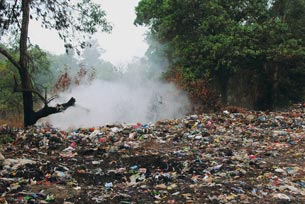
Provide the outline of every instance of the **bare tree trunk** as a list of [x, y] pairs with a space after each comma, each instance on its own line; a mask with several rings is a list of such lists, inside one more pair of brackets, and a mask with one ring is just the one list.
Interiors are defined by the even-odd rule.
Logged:
[[224, 69], [221, 71], [220, 71], [218, 75], [219, 75], [218, 80], [221, 96], [221, 100], [222, 104], [226, 106], [228, 102], [228, 88], [230, 73]]
[[279, 93], [278, 95], [279, 89], [279, 65], [277, 64], [276, 63], [273, 75], [273, 79], [272, 82], [273, 80], [272, 89], [272, 93], [273, 109], [279, 102]]
[[[30, 76], [28, 68], [28, 57], [27, 50], [28, 32], [28, 28], [30, 16], [30, 0], [22, 0], [22, 18], [21, 33], [19, 45], [20, 53], [20, 57], [19, 61], [20, 67], [19, 72], [21, 81], [21, 85], [22, 89], [31, 89], [31, 83]], [[32, 92], [23, 92], [23, 99], [24, 121], [24, 125], [27, 126], [31, 124], [33, 124], [33, 97]]]

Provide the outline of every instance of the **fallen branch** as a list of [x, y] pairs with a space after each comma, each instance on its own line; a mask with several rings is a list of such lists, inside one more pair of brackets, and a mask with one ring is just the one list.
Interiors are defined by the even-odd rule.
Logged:
[[32, 89], [23, 89], [18, 86], [18, 83], [15, 76], [14, 77], [15, 84], [14, 87], [14, 91], [17, 92], [30, 92], [35, 94], [43, 101], [44, 105], [44, 107], [36, 112], [32, 111], [30, 116], [27, 122], [27, 126], [30, 126], [35, 124], [39, 119], [47, 116], [53, 114], [61, 112], [72, 106], [74, 106], [76, 101], [75, 98], [72, 97], [68, 102], [62, 104], [58, 104], [54, 107], [49, 107], [48, 104], [57, 97], [55, 96], [50, 97], [52, 98], [47, 99], [47, 91], [45, 91], [45, 96], [42, 95], [38, 90]]
[[57, 113], [62, 112], [68, 108], [75, 105], [76, 100], [74, 99], [76, 98], [71, 97], [69, 101], [65, 103], [61, 104], [58, 104], [54, 107], [44, 106], [43, 108], [36, 112], [34, 114], [33, 124], [29, 124], [31, 125], [35, 124], [39, 119], [50, 115], [53, 114]]

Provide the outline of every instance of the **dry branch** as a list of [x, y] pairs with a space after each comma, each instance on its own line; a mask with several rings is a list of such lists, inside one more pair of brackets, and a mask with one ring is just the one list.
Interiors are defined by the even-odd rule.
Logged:
[[19, 71], [21, 69], [19, 64], [6, 50], [1, 47], [0, 48], [0, 54], [1, 54], [7, 58]]

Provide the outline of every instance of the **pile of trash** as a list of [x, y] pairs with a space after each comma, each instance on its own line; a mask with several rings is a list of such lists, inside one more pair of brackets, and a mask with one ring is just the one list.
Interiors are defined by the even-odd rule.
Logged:
[[241, 113], [225, 111], [219, 113], [191, 115], [180, 119], [159, 121], [155, 123], [143, 124], [114, 124], [89, 128], [82, 128], [70, 131], [63, 131], [55, 128], [39, 126], [26, 129], [11, 129], [4, 125], [0, 127], [1, 146], [0, 165], [0, 203], [31, 203], [35, 204], [44, 203], [68, 204], [79, 203], [114, 203], [118, 204], [155, 203], [175, 204], [180, 203], [194, 204], [201, 203], [253, 203], [257, 201], [264, 203], [305, 203], [305, 106], [298, 105], [285, 112], [265, 112], [245, 111]]

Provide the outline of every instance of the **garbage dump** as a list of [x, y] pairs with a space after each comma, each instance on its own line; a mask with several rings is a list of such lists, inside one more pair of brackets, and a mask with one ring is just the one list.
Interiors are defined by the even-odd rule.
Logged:
[[74, 204], [81, 203], [134, 204], [138, 203], [155, 204], [161, 203], [172, 204], [185, 203], [189, 204], [208, 203], [253, 203], [258, 201], [262, 203], [305, 203], [305, 105], [297, 105], [284, 112], [266, 112], [254, 111], [232, 112], [225, 110], [221, 112], [210, 114], [196, 114], [173, 120], [164, 120], [153, 123], [117, 124], [110, 124], [98, 127], [82, 128], [69, 131], [65, 131], [50, 127], [38, 126], [27, 129], [12, 129], [4, 124], [0, 128], [0, 134], [2, 142], [0, 160], [0, 203], [38, 203]]

